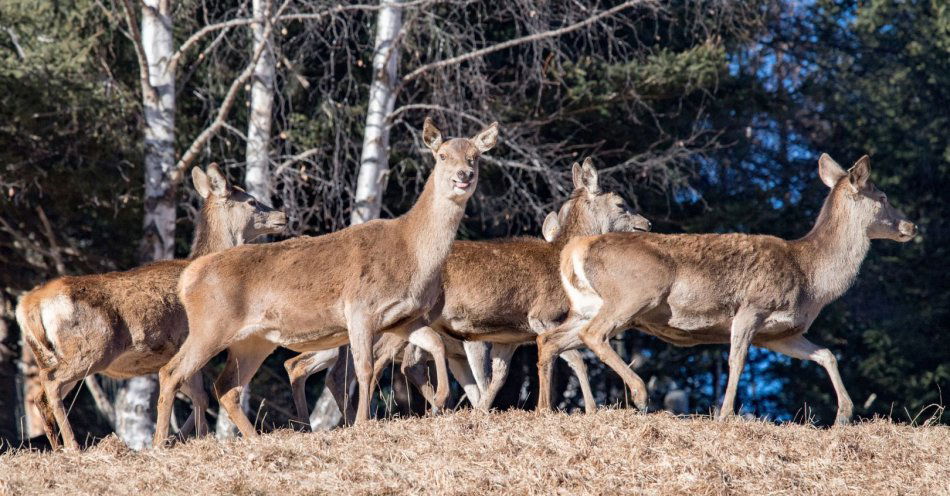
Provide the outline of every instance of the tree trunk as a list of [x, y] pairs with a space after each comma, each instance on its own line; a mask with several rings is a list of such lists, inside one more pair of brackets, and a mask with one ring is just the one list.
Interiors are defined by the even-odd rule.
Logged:
[[[172, 177], [175, 165], [175, 73], [168, 65], [174, 53], [174, 46], [170, 0], [143, 0], [141, 26], [141, 41], [148, 67], [148, 83], [154, 91], [142, 87], [145, 119], [145, 177], [144, 232], [139, 254], [142, 262], [174, 258], [176, 207], [176, 184]], [[121, 385], [115, 401], [117, 435], [133, 449], [142, 449], [149, 445], [154, 431], [154, 402], [158, 387], [157, 376], [151, 375], [130, 379]]]
[[[351, 225], [359, 224], [379, 217], [386, 176], [388, 175], [388, 144], [389, 130], [387, 119], [393, 109], [395, 99], [394, 89], [397, 82], [397, 71], [398, 53], [394, 45], [402, 24], [402, 12], [398, 0], [387, 2], [382, 0], [386, 6], [379, 11], [373, 61], [373, 80], [370, 91], [361, 159], [351, 219]], [[329, 390], [325, 387], [310, 416], [311, 430], [327, 430], [341, 424], [342, 416]]]
[[379, 11], [373, 61], [373, 81], [370, 89], [368, 107], [354, 206], [351, 217], [351, 224], [359, 224], [379, 217], [385, 184], [389, 168], [388, 160], [389, 128], [387, 120], [394, 107], [395, 97], [394, 89], [397, 82], [397, 66], [399, 55], [395, 43], [402, 25], [402, 11], [398, 1], [386, 2], [386, 6]]
[[255, 66], [251, 91], [250, 112], [248, 123], [246, 154], [246, 170], [245, 185], [248, 192], [264, 203], [270, 205], [271, 188], [269, 146], [271, 135], [275, 82], [275, 59], [272, 46], [272, 36], [264, 40], [265, 20], [271, 15], [272, 5], [271, 0], [253, 0], [253, 14], [257, 21], [252, 26], [253, 45], [251, 53], [254, 54], [263, 43], [265, 46]]

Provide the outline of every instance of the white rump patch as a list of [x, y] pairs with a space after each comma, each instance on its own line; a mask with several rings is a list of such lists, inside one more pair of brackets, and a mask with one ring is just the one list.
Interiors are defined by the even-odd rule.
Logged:
[[75, 309], [74, 304], [71, 299], [64, 295], [57, 295], [53, 297], [43, 299], [40, 304], [40, 311], [41, 319], [47, 339], [54, 348], [54, 352], [59, 353], [61, 346], [58, 340], [61, 326], [66, 325], [74, 319], [74, 313]]
[[590, 319], [599, 311], [603, 304], [603, 300], [592, 288], [584, 270], [584, 262], [577, 250], [571, 254], [572, 269], [578, 284], [576, 288], [569, 279], [562, 274], [561, 279], [566, 292], [571, 303], [571, 309], [577, 314], [586, 319]]

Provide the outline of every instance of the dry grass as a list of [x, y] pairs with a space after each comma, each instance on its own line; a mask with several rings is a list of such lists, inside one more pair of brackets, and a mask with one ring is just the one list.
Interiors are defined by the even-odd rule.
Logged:
[[0, 494], [226, 494], [382, 494], [386, 493], [437, 494], [608, 494], [613, 493], [688, 494], [950, 494], [950, 428], [941, 426], [911, 427], [878, 420], [844, 428], [825, 429], [739, 420], [719, 424], [704, 418], [675, 418], [665, 414], [641, 415], [629, 410], [606, 410], [593, 415], [536, 414], [518, 411], [490, 415], [468, 411], [437, 417], [375, 422], [371, 425], [314, 434], [281, 431], [255, 439], [221, 443], [206, 438], [164, 450], [133, 453], [112, 437], [84, 453], [40, 453], [23, 451], [0, 456]]

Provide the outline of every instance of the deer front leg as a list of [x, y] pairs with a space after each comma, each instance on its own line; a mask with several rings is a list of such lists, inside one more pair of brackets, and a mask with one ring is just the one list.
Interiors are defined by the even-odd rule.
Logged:
[[837, 360], [834, 355], [829, 349], [818, 346], [801, 335], [786, 338], [781, 340], [762, 343], [765, 348], [802, 360], [811, 360], [820, 364], [827, 372], [831, 380], [836, 393], [838, 406], [836, 418], [836, 424], [843, 425], [850, 423], [853, 409], [853, 404], [845, 388], [838, 369]]
[[539, 412], [551, 410], [551, 384], [553, 372], [553, 359], [564, 351], [579, 348], [582, 344], [578, 336], [578, 330], [586, 324], [586, 320], [578, 318], [570, 318], [562, 324], [549, 332], [538, 335], [536, 340], [538, 349], [539, 391], [538, 401], [536, 409]]
[[441, 338], [433, 329], [422, 324], [420, 320], [410, 326], [407, 340], [412, 344], [419, 347], [431, 354], [435, 362], [437, 377], [437, 384], [435, 398], [435, 409], [442, 410], [448, 398], [450, 387], [446, 359], [445, 348]]
[[354, 367], [357, 380], [359, 386], [358, 401], [355, 423], [359, 424], [369, 421], [370, 417], [369, 413], [372, 394], [375, 390], [374, 357], [375, 328], [369, 322], [377, 320], [357, 312], [348, 319], [348, 327], [350, 348], [353, 358]]
[[733, 319], [731, 329], [730, 339], [729, 374], [722, 405], [719, 416], [719, 420], [723, 420], [734, 414], [735, 409], [734, 405], [740, 376], [744, 366], [751, 341], [762, 320], [761, 316], [750, 310], [740, 310]]

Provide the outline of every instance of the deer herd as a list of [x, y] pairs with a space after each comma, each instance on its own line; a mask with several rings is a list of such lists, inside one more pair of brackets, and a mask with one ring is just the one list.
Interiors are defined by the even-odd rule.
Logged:
[[[500, 130], [495, 122], [471, 138], [445, 139], [430, 119], [425, 120], [422, 136], [436, 163], [415, 205], [401, 217], [371, 221], [318, 237], [301, 236], [279, 242], [244, 244], [259, 237], [281, 232], [288, 218], [228, 182], [216, 165], [192, 170], [193, 185], [204, 202], [198, 216], [191, 254], [187, 260], [159, 261], [129, 271], [57, 278], [22, 296], [16, 311], [17, 321], [40, 368], [41, 389], [30, 399], [42, 415], [52, 446], [80, 449], [67, 417], [64, 397], [88, 375], [99, 373], [120, 379], [158, 372], [160, 385], [154, 445], [168, 442], [173, 402], [179, 390], [191, 399], [192, 410], [180, 433], [206, 434], [208, 398], [200, 370], [215, 356], [226, 350], [226, 364], [211, 390], [244, 436], [256, 436], [256, 429], [240, 406], [240, 396], [265, 359], [279, 346], [301, 353], [285, 363], [298, 415], [303, 422], [309, 417], [303, 384], [311, 374], [328, 368], [326, 384], [351, 423], [368, 421], [377, 375], [394, 360], [436, 410], [444, 407], [450, 390], [450, 370], [475, 408], [488, 411], [504, 382], [516, 347], [535, 342], [538, 347], [539, 410], [551, 409], [552, 359], [561, 356], [578, 377], [587, 413], [596, 410], [580, 348], [585, 347], [623, 379], [637, 408], [646, 409], [648, 387], [608, 343], [613, 336], [633, 328], [678, 346], [723, 342], [730, 344], [728, 381], [719, 417], [732, 416], [738, 383], [750, 344], [820, 364], [829, 374], [838, 399], [837, 423], [848, 423], [853, 407], [840, 376], [834, 354], [803, 337], [822, 308], [843, 294], [855, 279], [872, 239], [912, 240], [918, 228], [896, 211], [869, 179], [869, 158], [863, 156], [847, 172], [826, 154], [820, 156], [818, 173], [829, 192], [812, 230], [797, 241], [750, 234], [662, 234], [650, 232], [650, 221], [631, 210], [619, 194], [602, 190], [590, 158], [573, 166], [573, 191], [568, 200], [543, 222], [543, 239], [526, 237], [491, 241], [455, 241], [457, 229], [478, 181], [480, 156], [495, 147]], [[347, 372], [353, 370], [358, 386], [355, 415], [348, 395]], [[429, 361], [437, 371], [434, 391], [428, 381]]]

